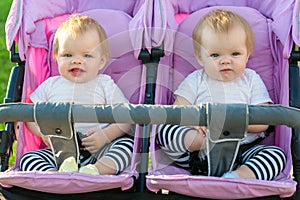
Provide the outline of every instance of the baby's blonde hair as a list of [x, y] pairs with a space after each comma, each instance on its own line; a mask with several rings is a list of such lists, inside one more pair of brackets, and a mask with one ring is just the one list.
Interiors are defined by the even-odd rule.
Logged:
[[210, 12], [199, 21], [195, 27], [192, 35], [195, 55], [200, 55], [202, 37], [203, 33], [204, 27], [208, 26], [212, 30], [216, 33], [225, 33], [229, 32], [232, 28], [236, 26], [240, 26], [245, 30], [246, 38], [246, 45], [249, 56], [253, 51], [254, 47], [254, 34], [252, 29], [248, 22], [241, 16], [238, 14], [230, 11], [217, 9]]
[[71, 34], [74, 39], [78, 35], [82, 35], [88, 31], [92, 29], [96, 30], [98, 34], [99, 38], [101, 44], [99, 44], [100, 46], [101, 55], [107, 60], [109, 56], [109, 45], [107, 40], [107, 36], [105, 31], [99, 23], [95, 20], [87, 16], [73, 15], [69, 18], [69, 19], [61, 24], [57, 30], [54, 37], [53, 44], [53, 54], [54, 58], [57, 58], [58, 54], [59, 44], [59, 36], [62, 34]]

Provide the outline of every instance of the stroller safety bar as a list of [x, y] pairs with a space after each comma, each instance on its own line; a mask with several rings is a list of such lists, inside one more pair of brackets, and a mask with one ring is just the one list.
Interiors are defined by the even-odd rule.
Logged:
[[[236, 113], [236, 115], [240, 115], [238, 104], [223, 104], [210, 103], [206, 104], [201, 104], [196, 106], [192, 105], [186, 106], [160, 105], [128, 104], [102, 105], [72, 105], [72, 123], [121, 123], [144, 124], [174, 124], [196, 126], [196, 125], [205, 126], [207, 125], [207, 111], [212, 110], [215, 112], [225, 112]], [[286, 125], [299, 131], [300, 131], [300, 109], [278, 105], [248, 105], [249, 124]], [[34, 107], [37, 104], [17, 103], [8, 103], [6, 104], [0, 104], [0, 123], [7, 122], [16, 122], [21, 121], [25, 122], [34, 121]], [[70, 103], [38, 103], [40, 107], [43, 104], [48, 109], [39, 109], [39, 112], [43, 112], [47, 116], [53, 109], [58, 116], [60, 111], [59, 107], [63, 107]], [[210, 107], [215, 109], [209, 109]]]

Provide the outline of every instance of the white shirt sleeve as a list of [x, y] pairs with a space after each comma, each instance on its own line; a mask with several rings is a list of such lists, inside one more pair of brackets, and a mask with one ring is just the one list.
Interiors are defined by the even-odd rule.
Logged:
[[255, 105], [268, 102], [271, 103], [272, 103], [272, 101], [270, 97], [266, 87], [264, 83], [260, 77], [255, 71], [252, 77], [251, 97], [250, 102], [253, 105]]
[[104, 93], [107, 105], [108, 104], [127, 103], [128, 103], [128, 101], [125, 96], [121, 90], [110, 76], [104, 75], [105, 77], [103, 81], [102, 82], [102, 86]]
[[51, 87], [52, 82], [52, 78], [49, 78], [47, 79], [43, 82], [34, 90], [30, 96], [31, 101], [35, 103], [36, 102], [46, 102], [48, 101], [48, 97], [47, 93]]
[[197, 70], [187, 76], [179, 86], [177, 90], [173, 93], [176, 95], [183, 97], [187, 100], [192, 104], [196, 104], [197, 96], [198, 96], [198, 92], [197, 88], [200, 86], [198, 86], [199, 78], [201, 78], [201, 75], [199, 71]]

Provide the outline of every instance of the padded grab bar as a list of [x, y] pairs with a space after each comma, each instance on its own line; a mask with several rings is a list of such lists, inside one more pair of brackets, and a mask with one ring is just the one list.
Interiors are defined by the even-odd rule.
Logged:
[[[99, 105], [72, 105], [72, 122], [81, 123], [121, 123], [144, 124], [167, 124], [194, 125], [207, 126], [207, 116], [208, 106], [219, 107], [220, 104], [211, 103], [211, 104], [192, 105], [186, 106], [160, 105], [132, 104]], [[300, 131], [300, 109], [274, 104], [276, 105], [248, 105], [249, 113], [249, 125], [253, 124], [286, 125], [299, 131]], [[7, 122], [11, 122], [24, 121], [22, 122], [34, 121], [33, 112], [34, 104], [20, 103], [8, 103], [6, 104], [0, 104], [0, 123]], [[54, 108], [59, 115], [59, 107], [67, 103], [41, 103]], [[225, 104], [227, 110], [235, 109], [235, 104]], [[49, 110], [41, 110], [46, 116]], [[220, 112], [225, 112], [222, 108]]]

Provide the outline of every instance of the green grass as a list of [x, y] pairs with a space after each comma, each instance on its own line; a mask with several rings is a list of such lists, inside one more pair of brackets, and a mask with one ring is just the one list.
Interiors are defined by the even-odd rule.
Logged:
[[[15, 64], [10, 62], [9, 53], [7, 50], [6, 46], [5, 33], [5, 24], [12, 2], [12, 0], [1, 0], [0, 3], [0, 11], [1, 9], [0, 16], [0, 104], [1, 102], [2, 104], [6, 94], [7, 85], [11, 69]], [[10, 160], [10, 165], [13, 165], [15, 159], [15, 155], [13, 155]], [[3, 130], [4, 126], [3, 122], [1, 125], [0, 123], [0, 130]]]
[[7, 84], [10, 72], [12, 66], [14, 66], [14, 63], [11, 63], [9, 57], [9, 52], [8, 52], [6, 47], [5, 32], [5, 24], [9, 11], [12, 1], [13, 0], [1, 0], [0, 3], [0, 11], [1, 9], [0, 16], [0, 97], [1, 103], [2, 103], [5, 96]]

